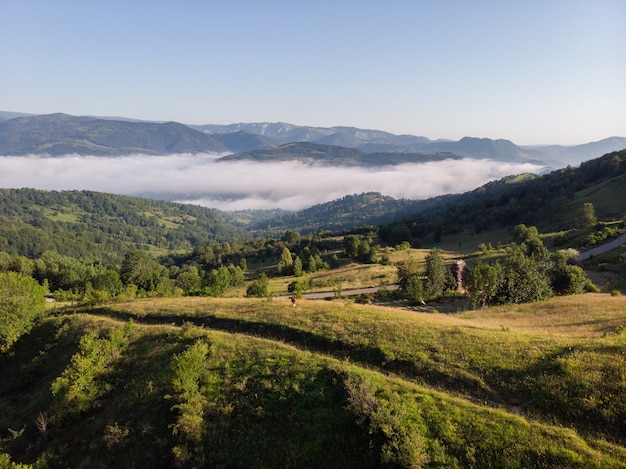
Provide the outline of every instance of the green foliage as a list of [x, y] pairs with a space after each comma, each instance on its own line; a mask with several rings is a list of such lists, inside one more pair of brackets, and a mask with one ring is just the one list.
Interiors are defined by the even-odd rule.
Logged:
[[297, 277], [301, 277], [304, 273], [303, 271], [303, 267], [301, 259], [297, 256], [296, 256], [293, 263], [293, 275]]
[[52, 394], [57, 398], [60, 408], [57, 412], [83, 412], [94, 406], [97, 399], [103, 395], [110, 389], [110, 385], [106, 382], [106, 377], [109, 372], [114, 361], [118, 359], [128, 344], [128, 338], [122, 329], [111, 329], [108, 338], [101, 338], [97, 331], [92, 330], [87, 332], [80, 340], [78, 352], [72, 356], [70, 365], [65, 369], [61, 375], [52, 382], [51, 389]]
[[278, 275], [293, 275], [293, 258], [289, 248], [285, 247], [282, 251], [277, 265]]
[[603, 242], [608, 239], [617, 237], [619, 234], [619, 230], [615, 227], [610, 227], [606, 226], [601, 230], [590, 233], [585, 240], [585, 245], [592, 246]]
[[139, 290], [145, 292], [150, 292], [158, 290], [168, 276], [166, 269], [158, 262], [148, 254], [142, 251], [131, 251], [126, 254], [122, 263], [120, 276], [124, 285], [136, 285]]
[[186, 270], [180, 273], [176, 279], [175, 283], [177, 287], [181, 288], [186, 295], [194, 295], [200, 292], [202, 284], [202, 279], [199, 274], [198, 270], [195, 266], [191, 266]]
[[222, 266], [209, 272], [206, 282], [205, 292], [207, 295], [216, 297], [221, 296], [231, 287], [242, 286], [244, 283], [244, 271], [238, 266], [233, 266], [232, 264], [227, 267]]
[[[412, 215], [404, 220], [404, 225], [411, 230], [411, 242], [428, 237], [435, 239], [442, 236], [467, 232], [476, 233], [502, 227], [512, 227], [522, 223], [535, 225], [545, 231], [558, 231], [584, 225], [592, 226], [599, 215], [603, 219], [619, 219], [623, 213], [623, 207], [615, 203], [616, 200], [624, 200], [626, 184], [626, 149], [582, 163], [578, 168], [564, 168], [542, 176], [528, 175], [521, 177], [510, 176], [487, 184], [473, 191], [462, 194], [448, 195], [422, 201], [413, 210]], [[584, 211], [594, 207], [594, 213], [581, 217]], [[380, 232], [386, 232], [389, 228], [381, 228]]]
[[45, 307], [44, 290], [34, 279], [14, 272], [0, 272], [0, 351], [10, 348], [22, 334], [27, 333], [33, 326], [36, 320], [43, 316]]
[[584, 292], [585, 287], [589, 281], [584, 271], [580, 266], [572, 265], [568, 265], [566, 257], [562, 254], [557, 254], [554, 265], [549, 269], [548, 274], [550, 278], [551, 287], [556, 295], [566, 295], [579, 294]]
[[552, 281], [557, 282], [557, 288], [563, 291], [570, 289], [577, 292], [580, 285], [579, 281], [581, 272], [575, 268], [550, 269], [548, 262], [543, 260], [544, 253], [542, 249], [538, 259], [533, 255], [527, 255], [521, 248], [516, 248], [501, 262], [491, 264], [480, 262], [470, 271], [468, 282], [468, 290], [473, 306], [478, 307], [483, 307], [494, 304], [516, 304], [544, 300], [553, 295]]
[[62, 255], [86, 261], [101, 261], [107, 268], [119, 264], [127, 252], [133, 249], [177, 250], [194, 248], [192, 244], [246, 237], [242, 228], [230, 214], [197, 206], [86, 191], [42, 191], [31, 189], [0, 189], [0, 249], [14, 256], [21, 255], [31, 259], [39, 258], [47, 251], [55, 251]]
[[177, 398], [183, 401], [188, 401], [194, 398], [195, 395], [199, 393], [201, 384], [205, 380], [207, 375], [206, 364], [206, 359], [209, 352], [209, 348], [208, 344], [202, 341], [196, 341], [193, 345], [189, 347], [183, 352], [174, 356], [171, 361], [172, 379], [172, 387]]
[[425, 271], [424, 294], [427, 300], [434, 299], [442, 295], [446, 287], [447, 281], [446, 277], [447, 271], [442, 253], [439, 249], [435, 248], [430, 251], [425, 260]]
[[585, 202], [582, 207], [577, 217], [577, 224], [579, 228], [584, 228], [594, 226], [597, 222], [597, 218], [595, 214], [595, 209], [593, 204], [589, 202]]
[[370, 235], [362, 239], [359, 235], [352, 234], [344, 236], [343, 244], [345, 256], [356, 261], [368, 263], [377, 263], [377, 247], [374, 245], [373, 240]]
[[9, 454], [4, 453], [0, 453], [0, 468], [5, 469], [32, 469], [32, 465], [23, 464], [12, 461]]
[[420, 304], [424, 303], [425, 294], [424, 293], [424, 285], [421, 278], [417, 275], [413, 275], [408, 278], [404, 290], [408, 296], [409, 300], [412, 304]]
[[410, 256], [405, 260], [397, 264], [398, 285], [402, 289], [406, 288], [411, 277], [420, 277], [422, 273], [422, 268], [418, 260], [414, 257]]
[[487, 263], [481, 261], [471, 269], [468, 278], [468, 292], [471, 299], [472, 307], [485, 307], [489, 305], [496, 304], [498, 300], [498, 292], [500, 283], [503, 276], [502, 271], [502, 267], [500, 263]]
[[261, 273], [256, 279], [249, 284], [246, 290], [246, 297], [264, 297], [268, 296], [268, 289], [269, 281], [267, 276], [265, 273]]

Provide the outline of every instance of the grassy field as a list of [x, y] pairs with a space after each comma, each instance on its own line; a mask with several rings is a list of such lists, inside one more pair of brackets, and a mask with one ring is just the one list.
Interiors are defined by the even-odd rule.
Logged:
[[42, 467], [379, 467], [626, 467], [626, 297], [587, 293], [533, 304], [449, 314], [434, 314], [342, 301], [300, 301], [294, 309], [287, 300], [228, 298], [148, 299], [89, 308], [56, 307], [54, 314], [17, 343], [10, 353], [0, 356], [0, 449], [14, 460]]

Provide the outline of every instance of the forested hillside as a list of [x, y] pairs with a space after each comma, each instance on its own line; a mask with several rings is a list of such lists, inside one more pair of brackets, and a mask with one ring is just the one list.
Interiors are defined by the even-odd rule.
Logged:
[[451, 159], [460, 159], [461, 157], [450, 152], [431, 152], [427, 151], [403, 152], [381, 152], [367, 153], [355, 148], [306, 142], [298, 142], [283, 145], [275, 148], [261, 149], [222, 157], [219, 161], [233, 161], [248, 160], [264, 162], [269, 161], [301, 161], [312, 164], [321, 164], [331, 166], [372, 166], [395, 165], [407, 163], [421, 163]]
[[246, 237], [243, 228], [227, 213], [195, 206], [86, 191], [45, 191], [29, 189], [0, 189], [0, 250], [12, 255], [21, 255], [33, 259], [40, 257], [45, 251], [54, 250], [61, 254], [86, 260], [97, 260], [107, 265], [118, 264], [126, 252], [132, 249], [148, 250], [158, 254], [182, 250], [191, 250], [196, 244], [214, 241], [223, 241]]
[[543, 176], [529, 175], [512, 176], [493, 182], [467, 193], [439, 197], [416, 205], [415, 216], [407, 218], [404, 223], [409, 228], [414, 239], [439, 238], [444, 235], [459, 233], [463, 231], [477, 233], [504, 227], [512, 227], [520, 223], [537, 226], [541, 232], [566, 230], [576, 225], [576, 220], [584, 203], [592, 203], [599, 219], [611, 218], [620, 219], [626, 212], [626, 149], [583, 163], [577, 168], [567, 167]]

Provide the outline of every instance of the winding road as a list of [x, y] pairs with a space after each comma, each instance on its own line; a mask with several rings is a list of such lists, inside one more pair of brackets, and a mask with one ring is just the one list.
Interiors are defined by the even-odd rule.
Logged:
[[601, 245], [588, 250], [581, 253], [576, 257], [576, 260], [580, 261], [588, 259], [591, 257], [598, 255], [610, 250], [615, 249], [619, 247], [626, 242], [626, 232], [615, 239]]

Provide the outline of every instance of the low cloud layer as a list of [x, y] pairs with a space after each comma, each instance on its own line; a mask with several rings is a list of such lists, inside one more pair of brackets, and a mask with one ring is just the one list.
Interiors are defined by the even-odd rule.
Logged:
[[288, 210], [299, 210], [350, 194], [369, 192], [378, 192], [396, 198], [421, 199], [443, 194], [464, 192], [507, 175], [540, 171], [542, 167], [529, 164], [515, 164], [473, 159], [451, 160], [418, 164], [408, 164], [375, 168], [314, 166], [296, 162], [257, 163], [248, 161], [217, 162], [214, 156], [182, 154], [166, 156], [137, 155], [111, 158], [84, 156], [45, 157], [36, 156], [22, 157], [0, 157], [0, 188], [31, 188], [53, 190], [87, 190], [136, 196], [145, 196], [201, 205], [224, 210], [281, 208]]

